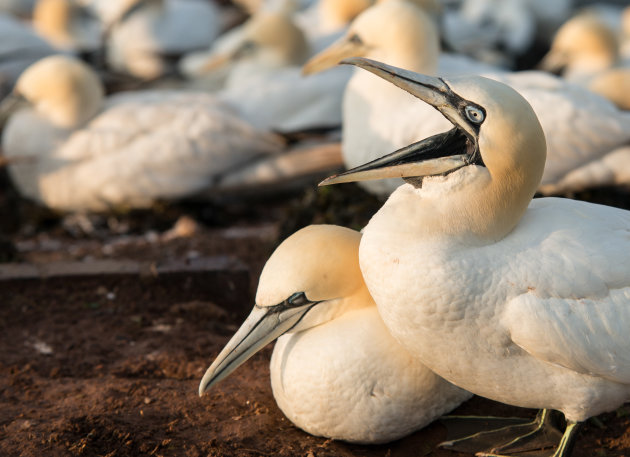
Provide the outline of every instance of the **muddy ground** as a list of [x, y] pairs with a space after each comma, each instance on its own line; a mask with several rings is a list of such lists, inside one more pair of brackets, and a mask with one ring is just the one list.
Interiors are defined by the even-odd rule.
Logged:
[[[270, 388], [268, 366], [271, 346], [256, 356], [201, 399], [196, 388], [205, 369], [232, 335], [251, 306], [257, 278], [268, 255], [282, 238], [311, 222], [335, 222], [359, 229], [379, 205], [351, 187], [345, 191], [309, 191], [282, 201], [260, 202], [254, 207], [188, 204], [144, 213], [86, 219], [60, 219], [25, 206], [4, 208], [4, 225], [17, 225], [17, 229], [6, 228], [1, 258], [12, 261], [0, 266], [0, 456], [138, 456], [414, 456], [455, 457], [464, 455], [435, 448], [446, 436], [446, 429], [438, 423], [392, 444], [376, 446], [353, 445], [311, 436], [293, 427], [275, 405]], [[630, 405], [587, 422], [578, 442], [575, 457], [630, 456]], [[488, 414], [504, 416], [533, 416], [534, 411], [516, 409], [475, 397], [454, 412], [464, 414]], [[629, 207], [628, 193], [603, 190], [580, 197]], [[175, 230], [170, 230], [181, 215], [189, 215]]]

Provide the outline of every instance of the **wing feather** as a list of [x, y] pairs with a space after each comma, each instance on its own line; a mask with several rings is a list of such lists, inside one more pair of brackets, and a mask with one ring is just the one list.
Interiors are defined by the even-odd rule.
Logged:
[[515, 234], [532, 232], [531, 228], [536, 225], [557, 227], [542, 240], [530, 244], [531, 248], [520, 255], [522, 271], [537, 271], [526, 281], [527, 289], [509, 301], [502, 318], [514, 342], [523, 349], [539, 359], [574, 370], [580, 373], [600, 376], [618, 382], [630, 383], [630, 246], [630, 212], [607, 207], [560, 199], [534, 200], [525, 219]]

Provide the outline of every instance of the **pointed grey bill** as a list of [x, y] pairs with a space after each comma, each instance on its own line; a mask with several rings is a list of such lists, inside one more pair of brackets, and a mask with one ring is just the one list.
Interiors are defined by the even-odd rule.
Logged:
[[239, 366], [265, 346], [293, 328], [298, 324], [310, 309], [319, 302], [307, 302], [298, 306], [286, 305], [287, 301], [275, 306], [265, 307], [255, 306], [243, 324], [220, 353], [204, 375], [199, 386], [199, 395], [201, 396], [211, 387], [229, 375]]
[[466, 140], [464, 136], [458, 133], [455, 128], [445, 133], [436, 135], [410, 145], [365, 164], [351, 169], [347, 171], [327, 178], [318, 184], [322, 186], [352, 182], [390, 178], [401, 178], [439, 175], [451, 172], [468, 164], [466, 153], [443, 156], [443, 149], [466, 151]]
[[417, 73], [396, 67], [370, 59], [361, 57], [351, 57], [341, 61], [340, 64], [351, 65], [364, 69], [395, 85], [428, 103], [436, 108], [444, 102], [445, 96], [451, 92], [449, 86], [440, 78]]
[[463, 100], [440, 78], [420, 74], [361, 57], [352, 57], [340, 63], [354, 65], [371, 72], [406, 91], [435, 108], [456, 127], [449, 131], [435, 135], [405, 147], [373, 161], [323, 180], [319, 186], [376, 179], [418, 177], [444, 175], [470, 164], [470, 146], [477, 134], [460, 114], [459, 107]]
[[430, 76], [403, 69], [362, 57], [352, 57], [339, 62], [343, 64], [353, 65], [368, 71], [393, 84], [437, 109], [452, 123], [463, 130], [472, 137], [476, 134], [462, 117], [457, 105], [464, 100], [456, 94], [452, 90], [442, 78]]

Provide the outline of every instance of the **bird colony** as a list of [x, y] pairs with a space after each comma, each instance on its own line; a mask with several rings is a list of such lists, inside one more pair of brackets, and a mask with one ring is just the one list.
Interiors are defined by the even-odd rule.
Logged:
[[589, 189], [630, 187], [630, 10], [620, 2], [509, 0], [240, 0], [233, 3], [204, 0], [16, 0], [0, 3], [0, 121], [2, 125], [2, 161], [16, 190], [24, 198], [62, 214], [102, 213], [194, 198], [210, 201], [218, 196], [246, 199], [243, 189], [262, 194], [313, 187], [354, 182], [382, 199], [382, 206], [360, 232], [335, 225], [310, 225], [281, 242], [262, 270], [252, 312], [207, 369], [198, 389], [202, 396], [269, 343], [277, 339], [270, 364], [272, 392], [280, 409], [293, 424], [310, 434], [362, 444], [390, 442], [428, 425], [476, 394], [505, 404], [541, 410], [535, 420], [500, 426], [441, 444], [446, 448], [483, 456], [507, 456], [534, 451], [553, 457], [570, 457], [583, 421], [630, 401], [630, 211], [571, 199]]

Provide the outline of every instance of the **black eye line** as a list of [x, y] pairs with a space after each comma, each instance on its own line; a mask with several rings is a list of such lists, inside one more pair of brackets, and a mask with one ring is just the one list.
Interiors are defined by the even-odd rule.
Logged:
[[355, 44], [363, 44], [363, 41], [358, 34], [354, 33], [349, 37], [348, 41]]
[[[307, 298], [304, 292], [296, 292], [288, 298], [279, 304], [268, 307], [268, 313], [278, 314], [282, 312], [292, 308], [296, 308], [308, 305], [314, 305], [319, 303], [322, 301], [312, 301]], [[260, 307], [256, 305], [254, 306]]]

